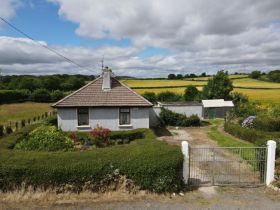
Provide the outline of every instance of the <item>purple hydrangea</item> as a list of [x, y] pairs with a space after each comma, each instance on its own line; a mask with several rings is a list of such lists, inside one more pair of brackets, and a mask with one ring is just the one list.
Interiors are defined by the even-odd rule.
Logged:
[[250, 116], [246, 118], [242, 123], [242, 127], [245, 128], [252, 128], [253, 124], [253, 120], [257, 117], [255, 116]]

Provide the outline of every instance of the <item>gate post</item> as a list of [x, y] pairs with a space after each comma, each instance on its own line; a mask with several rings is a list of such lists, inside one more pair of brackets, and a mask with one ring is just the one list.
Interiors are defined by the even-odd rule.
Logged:
[[189, 173], [189, 146], [187, 141], [182, 141], [181, 145], [182, 147], [182, 152], [184, 157], [183, 166], [183, 175], [184, 183], [186, 184], [188, 183]]
[[267, 160], [266, 177], [266, 185], [272, 184], [270, 183], [274, 181], [275, 164], [275, 160], [276, 146], [276, 142], [272, 140], [268, 140], [270, 141], [267, 141]]

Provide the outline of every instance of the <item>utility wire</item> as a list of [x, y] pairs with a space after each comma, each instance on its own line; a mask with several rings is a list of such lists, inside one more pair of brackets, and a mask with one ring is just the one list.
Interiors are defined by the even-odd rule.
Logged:
[[75, 65], [82, 69], [89, 70], [87, 71], [91, 71], [92, 70], [88, 69], [85, 67], [68, 58], [55, 50], [37, 41], [29, 35], [24, 32], [12, 24], [7, 20], [4, 18], [0, 16], [0, 19], [5, 23], [18, 32], [34, 42], [38, 44], [42, 47], [52, 52], [58, 56], [66, 60], [66, 61]]

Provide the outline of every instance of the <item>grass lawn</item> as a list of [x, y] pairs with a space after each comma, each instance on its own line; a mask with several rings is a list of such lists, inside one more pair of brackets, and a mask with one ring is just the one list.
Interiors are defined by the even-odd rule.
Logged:
[[24, 103], [20, 103], [6, 104], [0, 105], [0, 124], [4, 124], [10, 121], [17, 121], [19, 120], [31, 118], [35, 116], [43, 114], [44, 112], [51, 111], [52, 109], [49, 103], [39, 103], [31, 102], [28, 102]]
[[224, 121], [218, 120], [213, 120], [215, 121], [210, 121], [214, 126], [210, 128], [210, 129], [208, 132], [209, 137], [218, 143], [219, 146], [224, 147], [245, 147], [252, 146], [254, 145], [250, 143], [236, 138], [228, 134], [222, 133], [223, 132], [219, 131], [218, 126]]

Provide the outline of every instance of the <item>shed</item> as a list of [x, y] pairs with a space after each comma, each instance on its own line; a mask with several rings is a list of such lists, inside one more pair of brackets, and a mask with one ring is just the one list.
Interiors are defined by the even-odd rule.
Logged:
[[223, 99], [212, 99], [208, 100], [202, 100], [203, 112], [203, 118], [205, 119], [224, 118], [225, 118], [227, 113], [230, 109], [234, 107], [234, 105], [232, 101], [226, 101]]

